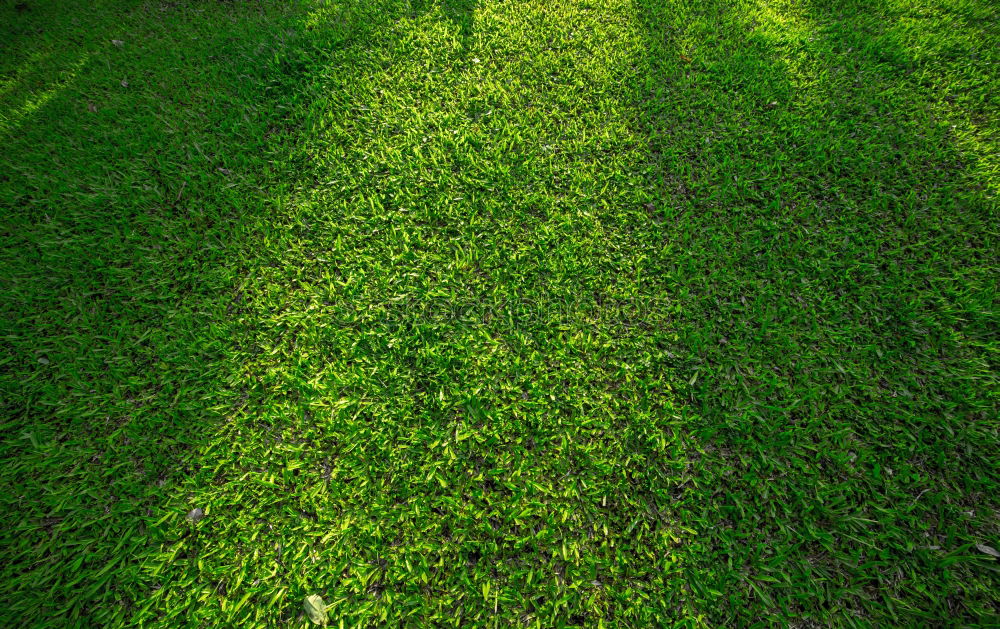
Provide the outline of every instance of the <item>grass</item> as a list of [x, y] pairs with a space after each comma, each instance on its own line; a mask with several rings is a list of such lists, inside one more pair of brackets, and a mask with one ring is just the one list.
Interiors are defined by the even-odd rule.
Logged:
[[4, 626], [309, 626], [302, 600], [319, 593], [334, 626], [838, 626], [991, 625], [1000, 614], [1000, 536], [997, 329], [1000, 15], [986, 0], [778, 1], [305, 0], [296, 2], [26, 1], [0, 3], [0, 401], [3, 550], [0, 617]]

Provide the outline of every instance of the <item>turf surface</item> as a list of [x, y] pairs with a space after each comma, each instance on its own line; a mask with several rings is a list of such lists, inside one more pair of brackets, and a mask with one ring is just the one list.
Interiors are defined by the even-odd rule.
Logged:
[[333, 626], [503, 626], [990, 625], [1000, 616], [1000, 448], [998, 444], [997, 193], [1000, 186], [1000, 15], [987, 0], [783, 1], [312, 0], [299, 2], [26, 2], [0, 4], [0, 363], [2, 546], [0, 619], [4, 626], [308, 626], [302, 600], [319, 593]]

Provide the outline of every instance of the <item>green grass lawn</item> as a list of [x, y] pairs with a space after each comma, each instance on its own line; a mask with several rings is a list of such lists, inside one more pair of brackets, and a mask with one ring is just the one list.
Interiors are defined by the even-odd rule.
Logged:
[[306, 627], [303, 598], [320, 594], [332, 626], [632, 627], [673, 626], [995, 626], [1000, 616], [1000, 328], [998, 324], [1000, 136], [1000, 10], [989, 0], [298, 0], [0, 1], [0, 627]]

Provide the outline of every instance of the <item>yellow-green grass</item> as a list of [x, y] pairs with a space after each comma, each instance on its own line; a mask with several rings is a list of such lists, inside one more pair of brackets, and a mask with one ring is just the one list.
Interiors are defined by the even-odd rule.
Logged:
[[786, 1], [521, 0], [151, 1], [79, 2], [26, 0], [0, 4], [0, 420], [3, 426], [1, 623], [5, 626], [307, 626], [303, 598], [322, 595], [332, 625], [535, 627], [989, 625], [1000, 613], [1000, 529], [997, 352], [999, 11], [986, 0]]

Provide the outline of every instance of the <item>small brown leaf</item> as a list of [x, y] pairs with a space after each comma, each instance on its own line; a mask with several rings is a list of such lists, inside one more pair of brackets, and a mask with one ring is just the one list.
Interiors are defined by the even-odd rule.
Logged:
[[88, 103], [87, 107], [90, 112], [93, 113], [97, 113], [98, 109], [96, 105], [93, 103]]

